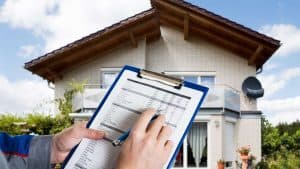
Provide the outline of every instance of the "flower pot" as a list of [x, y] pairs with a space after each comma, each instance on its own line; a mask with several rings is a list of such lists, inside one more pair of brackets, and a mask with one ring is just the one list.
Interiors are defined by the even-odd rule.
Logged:
[[248, 160], [249, 158], [249, 156], [244, 154], [240, 154], [241, 161], [242, 160]]
[[248, 156], [249, 153], [247, 153], [243, 152], [245, 153], [240, 153], [242, 157], [243, 156]]
[[224, 169], [225, 168], [224, 163], [218, 163], [218, 169]]

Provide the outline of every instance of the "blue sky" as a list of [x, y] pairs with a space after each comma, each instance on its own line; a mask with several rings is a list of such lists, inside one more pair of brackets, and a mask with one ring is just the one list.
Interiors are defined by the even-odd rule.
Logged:
[[[112, 1], [104, 1], [92, 0], [87, 3], [83, 0], [65, 1], [67, 0], [28, 0], [8, 1], [0, 0], [0, 96], [7, 96], [0, 99], [0, 112], [24, 112], [36, 108], [36, 104], [41, 102], [41, 94], [45, 99], [50, 97], [54, 94], [47, 86], [46, 82], [38, 77], [23, 69], [23, 64], [28, 61], [48, 51], [50, 51], [120, 20], [130, 16], [143, 10], [148, 9], [150, 5], [148, 0], [130, 0], [132, 1], [119, 0], [117, 5]], [[281, 40], [283, 44], [281, 48], [266, 64], [263, 72], [259, 76], [266, 90], [266, 96], [260, 100], [259, 108], [263, 110], [267, 117], [275, 124], [281, 120], [290, 122], [300, 117], [300, 92], [298, 88], [300, 85], [300, 59], [298, 56], [300, 53], [300, 22], [299, 17], [300, 1], [292, 0], [278, 1], [274, 0], [258, 1], [260, 0], [244, 1], [237, 1], [229, 0], [225, 1], [209, 0], [188, 0], [192, 3], [250, 28], [264, 33]], [[27, 92], [27, 97], [19, 96], [24, 90], [25, 89], [36, 88], [31, 92]]]

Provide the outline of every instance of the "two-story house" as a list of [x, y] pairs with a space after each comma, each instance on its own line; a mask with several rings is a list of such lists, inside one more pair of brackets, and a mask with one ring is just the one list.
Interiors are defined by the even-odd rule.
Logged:
[[127, 64], [177, 77], [200, 84], [206, 85], [210, 88], [209, 93], [186, 138], [174, 164], [174, 168], [216, 168], [218, 159], [225, 159], [227, 168], [236, 168], [235, 161], [240, 160], [235, 150], [241, 146], [250, 145], [252, 154], [257, 157], [258, 162], [261, 158], [261, 111], [257, 110], [256, 99], [251, 99], [242, 92], [242, 83], [248, 76], [255, 76], [262, 69], [264, 64], [280, 46], [279, 41], [250, 29], [204, 9], [186, 2], [178, 0], [151, 0], [152, 8], [148, 10], [114, 24], [58, 49], [25, 63], [25, 68], [33, 73], [38, 75], [46, 80], [55, 84], [55, 98], [62, 97], [70, 81], [74, 80], [79, 82], [86, 81], [85, 91], [75, 96], [72, 116], [77, 119], [89, 118], [98, 105], [101, 98], [116, 76], [121, 67]]

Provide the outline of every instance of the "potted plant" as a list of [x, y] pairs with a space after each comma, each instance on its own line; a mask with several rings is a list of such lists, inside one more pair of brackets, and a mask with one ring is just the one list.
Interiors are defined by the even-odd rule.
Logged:
[[220, 159], [217, 161], [218, 169], [224, 169], [225, 167], [225, 161], [222, 159]]
[[250, 146], [242, 146], [244, 147], [240, 147], [237, 151], [240, 155], [240, 157], [242, 161], [242, 169], [247, 169], [248, 167], [248, 161], [250, 157], [249, 158]]
[[240, 147], [238, 150], [238, 152], [239, 152], [241, 156], [248, 156], [248, 155], [250, 151], [250, 146], [242, 146], [244, 147]]
[[248, 165], [248, 166], [252, 166], [253, 165], [255, 160], [256, 160], [256, 157], [255, 156], [251, 154], [250, 156], [249, 154]]

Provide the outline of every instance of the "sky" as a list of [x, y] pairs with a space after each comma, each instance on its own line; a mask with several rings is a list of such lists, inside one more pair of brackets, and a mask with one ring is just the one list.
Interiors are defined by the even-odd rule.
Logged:
[[[150, 0], [112, 0], [108, 1], [94, 0], [85, 1], [79, 0], [0, 0], [0, 113], [13, 112], [19, 114], [35, 111], [40, 111], [41, 107], [50, 112], [50, 108], [44, 105], [51, 105], [50, 101], [53, 97], [54, 91], [48, 87], [47, 82], [39, 77], [30, 73], [23, 68], [25, 62], [69, 43], [112, 24], [118, 21], [150, 8]], [[187, 0], [190, 2], [252, 29], [281, 40], [282, 45], [280, 48], [264, 66], [263, 72], [258, 77], [262, 83], [265, 90], [265, 96], [259, 100], [258, 108], [263, 111], [268, 120], [274, 124], [281, 122], [290, 122], [300, 119], [300, 91], [297, 86], [300, 86], [300, 51], [300, 22], [299, 17], [300, 1], [294, 0], [267, 0], [263, 1], [257, 0], [247, 1], [229, 0], [225, 1], [213, 0]]]

